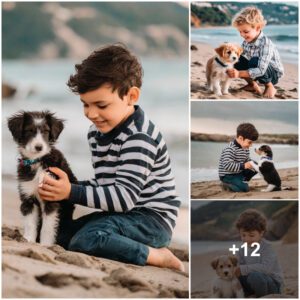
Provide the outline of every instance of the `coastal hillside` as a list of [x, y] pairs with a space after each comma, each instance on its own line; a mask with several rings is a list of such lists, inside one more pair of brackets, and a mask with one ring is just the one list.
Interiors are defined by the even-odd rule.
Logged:
[[[260, 134], [257, 143], [277, 144], [281, 144], [298, 145], [298, 135], [296, 134]], [[219, 134], [215, 134], [197, 133], [191, 132], [191, 140], [193, 141], [206, 142], [229, 142], [231, 141], [236, 137], [234, 136]]]
[[174, 3], [96, 2], [25, 2], [21, 3], [6, 2], [2, 4], [2, 59], [25, 58], [46, 58], [69, 57], [75, 58], [85, 56], [91, 52], [91, 50], [108, 43], [122, 42], [139, 55], [144, 54], [170, 56], [179, 56], [187, 53], [188, 29], [188, 7]]
[[[231, 21], [233, 16], [241, 9], [246, 6], [250, 6], [254, 5], [253, 2], [215, 2], [211, 3], [205, 2], [193, 2], [191, 6], [191, 11], [194, 16], [192, 20], [192, 25], [196, 27], [200, 25], [199, 24], [207, 26], [222, 26], [231, 25]], [[275, 3], [263, 2], [261, 3], [255, 3], [255, 6], [262, 10], [263, 14], [269, 25], [274, 24], [278, 25], [281, 24], [298, 24], [298, 6], [289, 5], [286, 3]], [[194, 21], [198, 18], [197, 22]]]
[[212, 201], [198, 207], [192, 202], [191, 219], [191, 236], [192, 240], [227, 240], [238, 239], [238, 233], [235, 227], [235, 222], [239, 214], [250, 207], [255, 208], [264, 213], [268, 220], [268, 229], [265, 236], [268, 240], [283, 240], [288, 243], [293, 243], [297, 242], [298, 214], [298, 203], [295, 201], [273, 201], [255, 201], [251, 202], [247, 201]]

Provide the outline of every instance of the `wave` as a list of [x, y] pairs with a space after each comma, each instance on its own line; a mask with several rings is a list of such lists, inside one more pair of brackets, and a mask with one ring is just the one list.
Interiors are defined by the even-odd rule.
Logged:
[[272, 35], [271, 34], [270, 39], [278, 41], [282, 41], [286, 42], [287, 41], [291, 41], [298, 42], [298, 36], [294, 35]]

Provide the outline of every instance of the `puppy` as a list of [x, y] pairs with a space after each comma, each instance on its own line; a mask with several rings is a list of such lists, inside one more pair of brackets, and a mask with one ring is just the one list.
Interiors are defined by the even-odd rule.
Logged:
[[235, 275], [235, 270], [237, 266], [237, 257], [230, 255], [221, 255], [223, 256], [216, 257], [211, 263], [212, 268], [216, 271], [217, 275], [213, 282], [212, 287], [212, 298], [244, 298], [244, 293], [241, 285], [239, 281]]
[[268, 184], [267, 188], [266, 188], [261, 191], [265, 192], [280, 191], [281, 189], [281, 180], [279, 175], [274, 165], [273, 160], [273, 153], [270, 146], [266, 145], [262, 145], [259, 149], [255, 149], [255, 151], [260, 157], [260, 161], [259, 159], [258, 166], [255, 162], [251, 161], [251, 164], [253, 168], [254, 169], [262, 175], [264, 179]]
[[32, 242], [39, 242], [44, 245], [48, 246], [57, 243], [66, 248], [68, 241], [61, 240], [57, 240], [58, 234], [62, 229], [71, 226], [66, 226], [72, 219], [74, 207], [69, 201], [59, 201], [55, 202], [49, 201], [43, 201], [39, 196], [38, 189], [45, 175], [56, 176], [48, 171], [48, 167], [57, 167], [66, 172], [71, 183], [76, 183], [77, 179], [73, 174], [66, 160], [60, 151], [54, 148], [54, 145], [64, 127], [63, 120], [56, 118], [53, 113], [48, 111], [38, 112], [29, 112], [22, 111], [15, 114], [8, 119], [8, 127], [14, 139], [17, 144], [20, 155], [17, 171], [18, 187], [21, 203], [20, 209], [24, 219], [24, 236], [27, 241]]
[[218, 96], [229, 94], [229, 89], [231, 80], [228, 76], [226, 72], [229, 68], [230, 69], [234, 68], [234, 64], [238, 62], [240, 56], [244, 49], [231, 43], [226, 43], [215, 49], [215, 51], [217, 54], [216, 56], [209, 59], [206, 66], [206, 71], [207, 85], [209, 90], [214, 93]]

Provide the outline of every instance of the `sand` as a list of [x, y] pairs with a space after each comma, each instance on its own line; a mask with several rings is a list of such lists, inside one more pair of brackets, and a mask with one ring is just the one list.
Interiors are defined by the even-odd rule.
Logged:
[[[225, 254], [224, 251], [214, 251], [209, 253], [201, 254], [196, 254], [191, 256], [191, 294], [192, 298], [208, 298], [212, 296], [210, 290], [212, 281], [216, 274], [210, 265], [210, 262], [217, 256]], [[283, 292], [284, 295], [293, 298], [298, 298], [298, 247], [296, 243], [290, 244], [283, 244], [277, 243], [273, 246], [277, 255], [282, 268], [284, 278], [285, 286]], [[192, 250], [193, 248], [193, 242], [192, 244]]]
[[280, 176], [282, 181], [282, 188], [288, 188], [288, 190], [285, 190], [273, 192], [262, 192], [260, 191], [266, 187], [266, 182], [260, 178], [251, 180], [249, 184], [250, 191], [246, 193], [237, 193], [225, 191], [221, 189], [220, 181], [215, 181], [197, 182], [191, 184], [191, 198], [194, 199], [269, 199], [273, 200], [278, 199], [298, 199], [298, 168], [290, 168], [288, 169], [284, 169], [278, 170]]
[[[20, 204], [14, 182], [10, 180], [3, 180], [2, 203], [2, 297], [9, 298], [50, 298], [54, 297], [65, 298], [156, 298], [160, 297], [169, 298], [179, 297], [187, 298], [189, 291], [188, 261], [189, 257], [188, 250], [188, 209], [184, 208], [180, 210], [177, 227], [175, 231], [173, 240], [169, 249], [184, 262], [186, 272], [181, 272], [168, 269], [149, 266], [139, 266], [127, 264], [68, 251], [58, 246], [46, 247], [36, 243], [29, 243], [22, 238], [22, 220], [19, 209]], [[175, 243], [174, 240], [182, 241], [182, 244]], [[77, 212], [77, 216], [83, 213]]]
[[[243, 90], [238, 90], [246, 84], [245, 80], [241, 79], [234, 79], [232, 83], [229, 92], [232, 94], [219, 97], [206, 90], [206, 76], [205, 69], [207, 60], [215, 55], [214, 48], [208, 44], [192, 42], [191, 45], [197, 46], [197, 50], [191, 50], [191, 98], [194, 99], [263, 99], [263, 97]], [[277, 92], [274, 98], [277, 99], [298, 99], [298, 65], [295, 65], [284, 63], [285, 76], [281, 78], [276, 86]], [[261, 89], [264, 89], [263, 85]]]

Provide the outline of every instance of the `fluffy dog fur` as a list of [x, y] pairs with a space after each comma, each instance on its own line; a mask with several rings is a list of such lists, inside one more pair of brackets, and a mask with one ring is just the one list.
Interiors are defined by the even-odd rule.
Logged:
[[273, 153], [271, 147], [267, 145], [262, 145], [259, 149], [255, 149], [255, 151], [260, 157], [260, 161], [259, 159], [258, 165], [252, 161], [251, 162], [253, 168], [262, 175], [264, 179], [268, 184], [267, 188], [266, 188], [261, 191], [265, 192], [280, 191], [281, 189], [281, 180], [279, 175], [274, 165], [273, 158]]
[[223, 256], [216, 257], [211, 263], [212, 268], [216, 271], [217, 276], [214, 280], [212, 286], [212, 298], [244, 298], [244, 293], [241, 285], [239, 281], [235, 275], [235, 270], [237, 266], [237, 257], [230, 255], [221, 255]]
[[59, 231], [69, 226], [63, 226], [72, 219], [74, 207], [69, 201], [60, 201], [54, 202], [44, 201], [39, 197], [38, 190], [39, 184], [45, 174], [49, 174], [48, 167], [57, 167], [66, 172], [71, 183], [76, 183], [77, 181], [62, 153], [53, 146], [64, 127], [63, 120], [56, 118], [53, 114], [48, 111], [38, 112], [29, 112], [21, 111], [12, 116], [8, 120], [8, 127], [18, 147], [21, 158], [19, 161], [17, 173], [19, 194], [21, 201], [21, 212], [24, 218], [24, 237], [30, 242], [39, 242], [44, 245], [51, 245], [57, 243], [66, 248], [68, 242], [63, 240], [57, 240]]
[[236, 62], [238, 62], [240, 56], [243, 51], [244, 50], [240, 47], [233, 44], [226, 43], [215, 49], [217, 55], [209, 59], [206, 66], [206, 71], [207, 85], [209, 90], [214, 93], [218, 96], [229, 94], [229, 89], [231, 80], [228, 76], [226, 72], [229, 69], [233, 69]]

